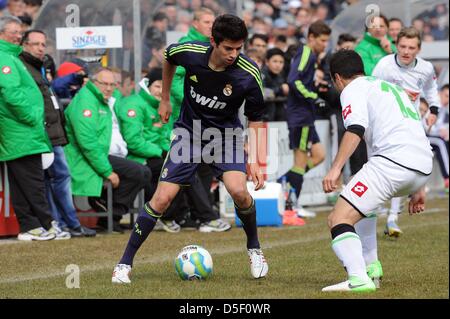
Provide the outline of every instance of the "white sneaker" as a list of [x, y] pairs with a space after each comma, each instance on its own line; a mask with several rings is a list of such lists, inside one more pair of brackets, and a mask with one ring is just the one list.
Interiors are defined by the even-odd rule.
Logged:
[[199, 231], [207, 233], [212, 232], [220, 232], [227, 231], [231, 229], [231, 225], [221, 219], [217, 219], [208, 222], [202, 223], [199, 228]]
[[297, 209], [297, 216], [301, 217], [302, 218], [312, 218], [316, 217], [317, 214], [315, 212], [307, 210], [300, 206]]
[[48, 232], [55, 235], [55, 240], [67, 240], [71, 238], [71, 236], [70, 232], [63, 231], [59, 226], [57, 222], [55, 220], [51, 222], [52, 227], [48, 230]]
[[40, 227], [28, 231], [28, 232], [23, 233], [19, 233], [17, 239], [21, 241], [34, 241], [32, 240], [39, 241], [45, 241], [55, 239], [55, 234], [51, 233], [50, 233], [43, 228], [44, 227]]
[[269, 268], [261, 249], [248, 249], [248, 255], [250, 259], [251, 271], [253, 277], [256, 278], [261, 278], [266, 276]]
[[131, 283], [130, 277], [131, 271], [131, 267], [130, 265], [122, 264], [117, 264], [114, 269], [112, 275], [112, 283], [124, 284], [128, 284]]

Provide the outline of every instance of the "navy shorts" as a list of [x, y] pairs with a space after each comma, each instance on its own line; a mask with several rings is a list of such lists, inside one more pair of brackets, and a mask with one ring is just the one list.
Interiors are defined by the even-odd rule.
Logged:
[[305, 126], [299, 127], [289, 128], [290, 149], [298, 149], [305, 152], [311, 150], [312, 145], [317, 144], [315, 143], [320, 143], [320, 139], [314, 126]]
[[214, 145], [213, 143], [198, 145], [194, 145], [191, 140], [179, 138], [173, 140], [169, 151], [160, 174], [160, 181], [168, 182], [185, 186], [189, 185], [195, 180], [195, 174], [200, 163], [207, 164], [212, 170], [214, 175], [220, 179], [225, 172], [232, 171], [239, 171], [247, 174], [246, 166], [247, 156], [244, 151], [243, 145], [243, 141], [235, 141], [228, 143], [223, 143], [220, 141]]

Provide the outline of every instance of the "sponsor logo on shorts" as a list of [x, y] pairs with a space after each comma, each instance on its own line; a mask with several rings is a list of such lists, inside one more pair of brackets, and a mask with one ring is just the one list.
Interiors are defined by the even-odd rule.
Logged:
[[359, 182], [352, 188], [352, 192], [356, 194], [358, 197], [362, 197], [362, 196], [368, 189], [368, 187], [361, 182]]
[[347, 120], [345, 119], [349, 116], [348, 115], [352, 113], [351, 107], [350, 103], [349, 105], [345, 107], [342, 111], [342, 115], [344, 120]]

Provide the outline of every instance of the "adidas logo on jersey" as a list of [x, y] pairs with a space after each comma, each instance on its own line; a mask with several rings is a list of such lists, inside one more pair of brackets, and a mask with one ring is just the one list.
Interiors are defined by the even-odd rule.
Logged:
[[191, 86], [190, 94], [193, 100], [197, 103], [212, 109], [223, 109], [226, 107], [227, 103], [218, 101], [217, 95], [216, 97], [215, 95], [212, 99], [201, 95], [195, 92], [193, 87]]

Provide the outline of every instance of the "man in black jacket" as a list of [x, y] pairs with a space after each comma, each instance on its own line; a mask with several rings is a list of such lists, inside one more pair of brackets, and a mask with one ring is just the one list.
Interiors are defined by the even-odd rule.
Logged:
[[68, 143], [64, 126], [64, 115], [52, 90], [46, 76], [46, 71], [43, 66], [44, 62], [46, 46], [46, 36], [44, 32], [37, 30], [29, 30], [23, 36], [21, 44], [23, 48], [20, 58], [36, 82], [44, 98], [45, 114], [45, 124], [47, 133], [53, 146], [54, 158], [54, 163], [45, 171], [46, 179], [46, 193], [48, 201], [53, 217], [58, 223], [63, 230], [70, 232], [72, 237], [91, 237], [96, 235], [95, 231], [81, 225], [76, 215], [76, 211], [73, 202], [71, 191], [70, 175], [68, 169], [67, 163], [64, 155], [63, 146]]

